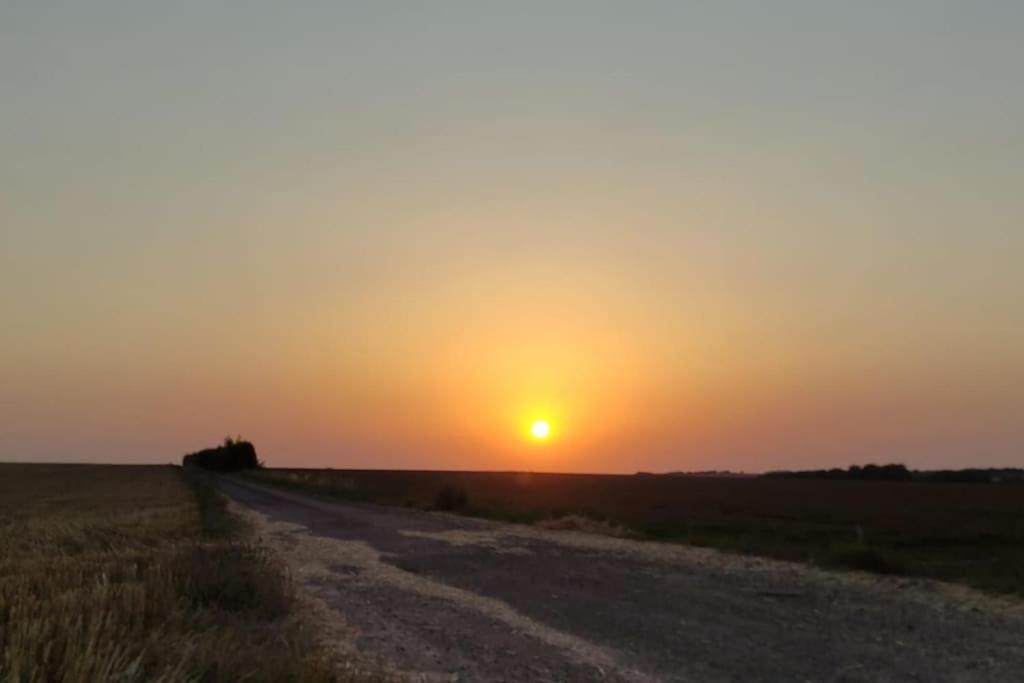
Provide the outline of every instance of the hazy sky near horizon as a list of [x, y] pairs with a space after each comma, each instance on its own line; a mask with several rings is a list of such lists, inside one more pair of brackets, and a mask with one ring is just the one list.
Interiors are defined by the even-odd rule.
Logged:
[[[608, 471], [823, 467], [896, 460], [915, 467], [1024, 465], [1024, 4], [1017, 2], [591, 2], [4, 2], [0, 20], [0, 460], [167, 462], [231, 433], [249, 436], [271, 465]], [[522, 425], [537, 416], [552, 421], [554, 437], [543, 445], [527, 443]]]

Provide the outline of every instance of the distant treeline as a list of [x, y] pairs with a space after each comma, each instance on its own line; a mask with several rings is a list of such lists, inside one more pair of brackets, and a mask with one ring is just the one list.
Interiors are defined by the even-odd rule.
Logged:
[[634, 476], [645, 477], [695, 477], [718, 478], [753, 478], [761, 475], [751, 474], [743, 472], [735, 472], [728, 470], [704, 470], [700, 471], [672, 471], [661, 473], [655, 473], [647, 471], [637, 471]]
[[955, 470], [914, 471], [915, 480], [942, 482], [967, 482], [990, 483], [1015, 482], [1024, 482], [1024, 469], [1018, 468], [998, 468], [980, 469], [975, 468], [971, 469]]
[[262, 463], [258, 459], [255, 448], [252, 443], [241, 438], [233, 439], [229, 437], [224, 440], [222, 445], [212, 448], [204, 449], [184, 456], [182, 462], [183, 466], [195, 466], [205, 469], [220, 472], [228, 472], [246, 469], [254, 469], [262, 467]]
[[958, 470], [912, 471], [902, 464], [891, 464], [881, 465], [869, 464], [864, 466], [852, 466], [846, 469], [836, 468], [825, 470], [789, 471], [777, 471], [764, 474], [763, 478], [849, 480], [946, 482], [981, 483], [1024, 482], [1024, 469], [1014, 468], [995, 468], [983, 469], [975, 468]]

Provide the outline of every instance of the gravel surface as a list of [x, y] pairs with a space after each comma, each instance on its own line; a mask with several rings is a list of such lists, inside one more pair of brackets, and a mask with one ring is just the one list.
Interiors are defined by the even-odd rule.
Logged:
[[484, 681], [1023, 681], [1024, 675], [1024, 603], [988, 597], [965, 588], [926, 581], [824, 571], [783, 562], [727, 555], [711, 550], [507, 524], [443, 514], [336, 501], [222, 477], [219, 486], [253, 518], [266, 542], [279, 548], [292, 565], [293, 572], [335, 622], [325, 629], [337, 646], [379, 658], [412, 680]]

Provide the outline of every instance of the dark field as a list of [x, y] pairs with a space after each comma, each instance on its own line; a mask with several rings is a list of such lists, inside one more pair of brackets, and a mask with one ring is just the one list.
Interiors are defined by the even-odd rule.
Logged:
[[708, 546], [732, 552], [749, 553], [831, 567], [920, 576], [969, 584], [991, 592], [1024, 594], [1024, 484], [968, 484], [609, 475], [272, 469], [245, 475], [327, 495], [392, 505], [451, 510], [465, 514], [527, 523], [576, 515], [625, 527], [646, 538]]

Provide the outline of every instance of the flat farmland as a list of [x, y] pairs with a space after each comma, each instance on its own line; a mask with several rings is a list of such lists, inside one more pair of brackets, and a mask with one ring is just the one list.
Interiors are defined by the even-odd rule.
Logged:
[[991, 592], [1024, 594], [1024, 485], [808, 480], [672, 476], [353, 470], [269, 469], [248, 476], [264, 481], [334, 497], [422, 509], [440, 509], [499, 520], [545, 524], [597, 522], [597, 526], [654, 540], [678, 542], [831, 567], [918, 576], [968, 584]]
[[145, 681], [326, 681], [377, 680], [377, 676], [345, 669], [320, 644], [297, 603], [293, 586], [281, 561], [249, 541], [246, 526], [229, 514], [223, 499], [197, 477], [167, 466], [36, 465], [0, 463], [0, 681], [38, 682]]

